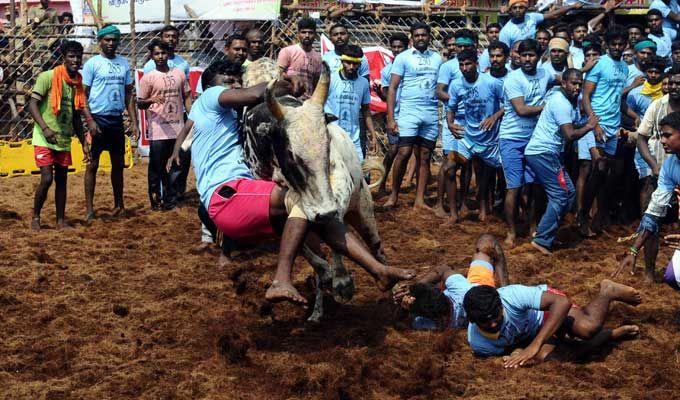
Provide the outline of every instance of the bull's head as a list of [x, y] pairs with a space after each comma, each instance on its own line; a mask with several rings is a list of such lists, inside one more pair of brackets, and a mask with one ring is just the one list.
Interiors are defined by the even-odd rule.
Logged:
[[[299, 107], [289, 107], [282, 104], [276, 98], [273, 93], [273, 88], [276, 81], [270, 82], [265, 93], [265, 101], [269, 110], [286, 134], [281, 136], [289, 143], [273, 143], [274, 151], [287, 151], [288, 154], [277, 155], [280, 170], [288, 186], [299, 194], [301, 207], [310, 221], [318, 222], [339, 217], [339, 206], [331, 188], [329, 149], [330, 139], [323, 109], [329, 90], [330, 78], [328, 68], [324, 62], [322, 74], [312, 96]], [[286, 165], [281, 165], [283, 159]]]

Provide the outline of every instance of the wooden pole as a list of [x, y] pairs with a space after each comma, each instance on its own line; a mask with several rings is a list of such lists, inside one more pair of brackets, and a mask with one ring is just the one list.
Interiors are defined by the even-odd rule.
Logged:
[[10, 0], [10, 24], [11, 28], [15, 28], [16, 26], [16, 0]]
[[20, 24], [25, 27], [28, 25], [27, 14], [28, 8], [27, 4], [27, 0], [20, 0]]
[[171, 0], [165, 0], [164, 3], [164, 13], [165, 11], [164, 18], [164, 22], [165, 26], [170, 25], [171, 17]]
[[130, 37], [132, 49], [131, 54], [131, 62], [133, 71], [137, 68], [136, 50], [136, 45], [137, 47], [136, 38], [135, 23], [136, 19], [135, 12], [135, 0], [132, 0], [129, 2], [130, 6]]
[[[103, 1], [105, 0], [97, 0], [97, 11], [96, 13], [99, 17], [103, 24], [103, 9], [102, 11], [103, 5]], [[91, 7], [92, 12], [94, 13], [94, 9], [95, 8]], [[87, 0], [90, 1], [91, 3], [91, 0]]]
[[[86, 0], [86, 2], [88, 6], [89, 7], [93, 17], [93, 19], [97, 27], [97, 29], [101, 29], [103, 26], [103, 20], [102, 20], [100, 12], [95, 11], [95, 8], [93, 4], [92, 0]], [[101, 4], [101, 0], [99, 0], [97, 5]]]

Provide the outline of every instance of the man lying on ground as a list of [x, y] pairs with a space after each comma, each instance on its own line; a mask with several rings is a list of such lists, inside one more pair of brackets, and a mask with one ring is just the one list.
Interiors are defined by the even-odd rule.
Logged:
[[[482, 234], [477, 240], [474, 254], [466, 278], [452, 269], [448, 266], [442, 266], [429, 272], [412, 285], [402, 285], [395, 291], [395, 299], [402, 307], [411, 311], [416, 317], [413, 324], [415, 329], [429, 329], [466, 328], [468, 321], [462, 306], [464, 296], [472, 285], [504, 286], [508, 284], [508, 277], [506, 261], [502, 248], [493, 235], [489, 234]], [[445, 290], [440, 290], [435, 286], [441, 286]]]
[[[474, 353], [483, 357], [509, 354], [504, 360], [504, 368], [513, 368], [543, 361], [552, 353], [556, 346], [552, 339], [579, 339], [588, 341], [596, 337], [603, 341], [626, 339], [639, 334], [639, 328], [634, 325], [624, 325], [612, 330], [603, 330], [603, 326], [608, 313], [609, 305], [612, 301], [619, 301], [635, 306], [641, 303], [641, 297], [637, 289], [607, 280], [603, 280], [600, 285], [600, 290], [596, 297], [583, 308], [576, 305], [563, 293], [546, 285], [533, 286], [511, 285], [498, 289], [485, 285], [471, 287], [464, 296], [463, 306], [470, 322], [468, 329], [468, 341]], [[518, 348], [522, 343], [531, 341], [525, 349]]]

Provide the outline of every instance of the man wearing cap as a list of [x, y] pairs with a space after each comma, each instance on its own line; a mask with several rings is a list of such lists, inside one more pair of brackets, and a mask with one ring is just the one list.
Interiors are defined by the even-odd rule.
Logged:
[[556, 37], [549, 42], [549, 61], [542, 64], [541, 67], [559, 84], [562, 74], [568, 67], [567, 59], [569, 54], [569, 44], [565, 39]]
[[115, 25], [108, 25], [97, 31], [97, 38], [101, 53], [91, 58], [84, 64], [82, 72], [84, 87], [92, 117], [87, 120], [89, 133], [91, 138], [91, 149], [92, 161], [87, 165], [85, 175], [86, 219], [89, 223], [95, 216], [93, 203], [96, 181], [96, 176], [99, 164], [99, 157], [103, 151], [109, 151], [111, 162], [111, 181], [114, 198], [113, 216], [124, 215], [123, 189], [124, 185], [123, 175], [125, 148], [125, 131], [123, 123], [123, 112], [127, 109], [135, 142], [139, 137], [136, 115], [136, 107], [132, 94], [134, 89], [132, 75], [128, 61], [124, 58], [116, 54], [120, 38], [120, 31]]
[[508, 4], [509, 12], [511, 18], [500, 31], [499, 40], [505, 43], [511, 48], [514, 42], [532, 38], [536, 35], [537, 25], [544, 21], [556, 19], [564, 15], [569, 11], [579, 9], [583, 6], [578, 1], [575, 4], [555, 9], [547, 12], [543, 14], [539, 13], [531, 13], [527, 14], [528, 4], [528, 0], [510, 0]]
[[655, 42], [646, 38], [644, 38], [637, 42], [634, 46], [635, 55], [633, 64], [628, 66], [628, 73], [626, 83], [626, 88], [628, 91], [642, 83], [644, 79], [643, 68], [643, 64], [647, 62], [652, 56], [656, 55], [657, 46]]

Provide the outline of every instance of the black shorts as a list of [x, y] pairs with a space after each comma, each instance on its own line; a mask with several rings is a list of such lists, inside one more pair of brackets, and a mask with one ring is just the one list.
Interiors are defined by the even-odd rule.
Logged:
[[103, 115], [92, 115], [92, 116], [100, 131], [98, 134], [92, 137], [91, 149], [92, 155], [97, 155], [104, 151], [109, 151], [110, 155], [125, 155], [125, 135], [122, 115], [113, 116]]
[[398, 147], [405, 147], [418, 146], [426, 148], [430, 150], [434, 150], [436, 146], [436, 142], [431, 140], [426, 139], [420, 136], [406, 137], [401, 137], [401, 135], [398, 139]]

